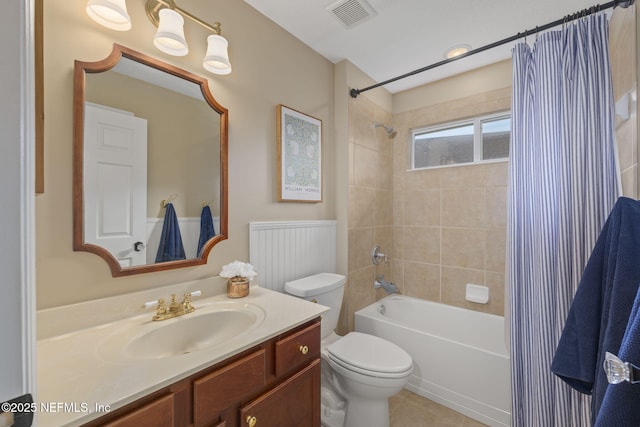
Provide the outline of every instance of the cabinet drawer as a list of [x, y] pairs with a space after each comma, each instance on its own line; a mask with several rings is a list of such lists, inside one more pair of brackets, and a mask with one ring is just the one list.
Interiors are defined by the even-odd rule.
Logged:
[[264, 386], [265, 382], [265, 350], [262, 349], [194, 381], [193, 385], [194, 393], [194, 422], [197, 427], [215, 420], [222, 411], [245, 398], [254, 391]]
[[131, 412], [103, 425], [105, 427], [174, 427], [174, 404], [173, 393], [146, 404]]
[[308, 362], [319, 356], [320, 352], [320, 324], [319, 322], [312, 325], [276, 342], [275, 347], [275, 358], [276, 376], [279, 377], [287, 372]]

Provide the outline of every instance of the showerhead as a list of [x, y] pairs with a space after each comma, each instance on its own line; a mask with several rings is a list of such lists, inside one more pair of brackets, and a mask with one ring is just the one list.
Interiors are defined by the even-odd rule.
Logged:
[[374, 122], [374, 128], [380, 127], [384, 128], [389, 138], [392, 139], [396, 137], [397, 133], [397, 131], [392, 127], [379, 122]]

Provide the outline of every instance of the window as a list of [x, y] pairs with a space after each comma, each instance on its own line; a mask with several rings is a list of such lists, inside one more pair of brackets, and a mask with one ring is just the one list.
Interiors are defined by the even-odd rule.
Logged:
[[412, 141], [412, 169], [417, 169], [462, 164], [468, 164], [507, 159], [509, 154], [510, 126], [510, 116], [507, 112], [500, 114], [480, 117], [462, 122], [452, 123], [440, 126], [413, 130]]

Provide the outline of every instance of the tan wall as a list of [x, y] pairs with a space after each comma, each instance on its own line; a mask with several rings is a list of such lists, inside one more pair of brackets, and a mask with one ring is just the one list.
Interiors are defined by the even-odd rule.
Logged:
[[[248, 222], [258, 220], [334, 219], [335, 215], [333, 115], [334, 66], [242, 1], [224, 0], [213, 4], [205, 0], [189, 1], [188, 10], [208, 22], [221, 21], [224, 35], [230, 42], [229, 53], [234, 72], [226, 76], [209, 75], [200, 65], [206, 49], [206, 31], [188, 21], [184, 27], [191, 51], [185, 58], [171, 57], [156, 50], [151, 43], [155, 29], [145, 16], [144, 2], [127, 2], [134, 28], [128, 32], [115, 32], [97, 25], [86, 15], [83, 4], [77, 2], [49, 1], [44, 4], [45, 164], [46, 192], [36, 199], [37, 291], [37, 307], [44, 308], [109, 296], [208, 277], [215, 281], [221, 266], [236, 259], [248, 260]], [[189, 268], [112, 279], [106, 262], [94, 254], [72, 251], [72, 101], [74, 60], [95, 61], [102, 59], [110, 53], [114, 42], [158, 58], [194, 73], [208, 77], [210, 89], [220, 104], [229, 109], [229, 239], [215, 246], [206, 265]], [[281, 103], [318, 118], [323, 121], [323, 203], [277, 203], [276, 175], [277, 165], [276, 125], [276, 106]]]

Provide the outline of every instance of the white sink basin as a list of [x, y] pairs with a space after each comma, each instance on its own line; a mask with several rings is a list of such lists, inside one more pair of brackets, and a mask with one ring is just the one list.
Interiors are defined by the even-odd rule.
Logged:
[[125, 350], [128, 355], [134, 358], [152, 359], [177, 356], [182, 354], [186, 354], [223, 343], [247, 330], [256, 323], [257, 317], [254, 312], [242, 310], [225, 310], [206, 313], [200, 315], [196, 312], [176, 318], [170, 324], [167, 320], [165, 324], [158, 324], [158, 327], [135, 338], [127, 345]]
[[195, 312], [163, 321], [150, 321], [151, 315], [128, 320], [114, 329], [109, 338], [99, 346], [99, 353], [111, 360], [115, 357], [119, 359], [159, 359], [180, 356], [221, 345], [239, 337], [260, 324], [264, 319], [264, 311], [256, 305], [231, 302], [216, 302], [200, 307], [196, 306]]

